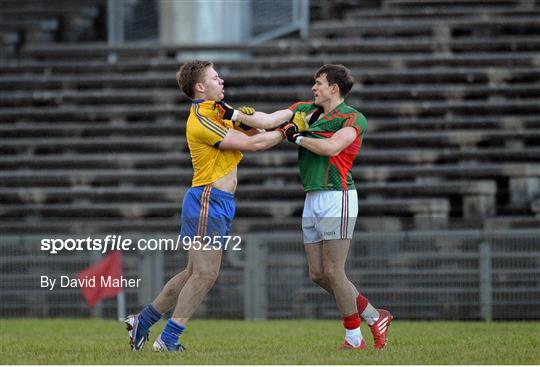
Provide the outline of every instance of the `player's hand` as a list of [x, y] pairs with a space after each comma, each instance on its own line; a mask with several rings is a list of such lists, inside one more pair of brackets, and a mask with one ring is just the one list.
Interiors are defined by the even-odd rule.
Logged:
[[256, 112], [255, 108], [248, 106], [243, 106], [239, 108], [237, 110], [246, 115], [252, 115]]
[[232, 119], [235, 112], [234, 108], [223, 101], [217, 101], [214, 106], [218, 108], [220, 111], [220, 117], [225, 120], [230, 120]]
[[292, 122], [289, 122], [279, 128], [279, 129], [287, 140], [294, 143], [296, 138], [301, 135], [298, 131], [298, 127]]
[[279, 129], [283, 134], [285, 138], [291, 142], [295, 142], [296, 137], [298, 137], [302, 132], [306, 131], [309, 127], [305, 120], [306, 114], [303, 112], [297, 112], [293, 114], [291, 119], [288, 123], [284, 123]]
[[[256, 111], [253, 107], [245, 106], [243, 106], [238, 109], [238, 111], [246, 115], [253, 115]], [[250, 126], [245, 124], [238, 120], [234, 121], [234, 126], [242, 130], [243, 131], [249, 131], [253, 128]]]
[[295, 112], [290, 122], [294, 124], [297, 128], [298, 132], [301, 133], [308, 130], [309, 126], [307, 122], [306, 121], [306, 114], [303, 112]]

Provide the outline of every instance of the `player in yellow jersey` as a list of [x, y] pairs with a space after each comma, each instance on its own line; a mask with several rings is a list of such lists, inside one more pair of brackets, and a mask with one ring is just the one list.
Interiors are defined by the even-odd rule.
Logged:
[[[179, 86], [192, 103], [186, 129], [186, 135], [194, 170], [192, 186], [185, 194], [182, 207], [182, 223], [180, 235], [192, 242], [188, 252], [188, 264], [184, 270], [169, 280], [155, 300], [136, 315], [131, 315], [126, 319], [132, 350], [141, 350], [148, 339], [150, 327], [160, 319], [163, 314], [174, 307], [174, 311], [163, 331], [155, 341], [153, 347], [154, 351], [181, 351], [185, 349], [179, 342], [179, 337], [188, 321], [217, 279], [221, 265], [223, 236], [228, 235], [235, 210], [234, 194], [237, 183], [237, 166], [243, 157], [241, 151], [257, 151], [267, 149], [281, 142], [285, 135], [280, 131], [261, 132], [244, 125], [239, 122], [249, 114], [265, 119], [275, 125], [290, 119], [290, 111], [282, 111], [271, 114], [256, 112], [251, 108], [243, 108], [236, 110], [222, 102], [224, 95], [224, 82], [213, 67], [212, 62], [196, 60], [183, 64], [177, 74], [176, 78]], [[210, 238], [210, 246], [204, 246]]]

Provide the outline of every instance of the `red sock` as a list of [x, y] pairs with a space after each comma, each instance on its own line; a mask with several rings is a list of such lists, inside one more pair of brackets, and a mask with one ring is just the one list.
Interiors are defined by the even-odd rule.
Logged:
[[361, 321], [358, 313], [355, 313], [350, 315], [343, 318], [343, 324], [345, 328], [349, 330], [358, 328], [360, 325]]
[[368, 299], [362, 294], [360, 292], [356, 299], [357, 309], [360, 315], [366, 308], [369, 303]]

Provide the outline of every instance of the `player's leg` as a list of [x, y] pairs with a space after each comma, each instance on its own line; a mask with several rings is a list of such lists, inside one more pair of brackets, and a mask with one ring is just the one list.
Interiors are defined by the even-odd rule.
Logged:
[[305, 199], [302, 217], [302, 227], [304, 246], [305, 251], [308, 264], [308, 271], [310, 279], [328, 292], [333, 298], [333, 292], [331, 288], [324, 278], [322, 259], [322, 242], [323, 236], [317, 227], [317, 215], [316, 210], [319, 193], [308, 192]]
[[[352, 239], [358, 210], [358, 200], [356, 190], [343, 191], [340, 201], [338, 197], [331, 198], [335, 203], [341, 203], [341, 205], [327, 205], [327, 209], [321, 222], [321, 226], [326, 227], [325, 233], [339, 233], [339, 238], [344, 239]], [[388, 326], [392, 320], [392, 315], [386, 310], [378, 310], [374, 308], [363, 294], [359, 293], [355, 286], [347, 279], [346, 281], [355, 296], [358, 314], [367, 322], [373, 335], [375, 348], [379, 349], [385, 346], [387, 341]], [[326, 236], [324, 240], [332, 240], [338, 237]], [[340, 196], [339, 194], [333, 193], [328, 195]], [[335, 212], [336, 208], [339, 208], [339, 213]], [[339, 218], [339, 224], [338, 222], [335, 217]]]
[[[185, 270], [179, 273], [168, 282], [154, 301], [148, 305], [138, 314], [128, 316], [125, 321], [127, 327], [132, 350], [142, 350], [146, 341], [148, 340], [149, 330], [153, 325], [161, 319], [163, 313], [167, 311], [175, 305], [181, 288], [185, 283], [191, 271], [191, 266], [188, 256], [188, 264]], [[205, 189], [201, 187], [189, 188], [184, 197], [182, 207], [182, 213], [181, 236], [189, 234], [196, 233], [201, 209], [201, 200]]]
[[333, 291], [335, 299], [341, 315], [345, 329], [345, 340], [340, 349], [346, 348], [361, 349], [365, 349], [365, 344], [360, 329], [360, 320], [356, 305], [356, 294], [347, 277], [345, 271], [345, 264], [350, 244], [350, 240], [346, 239], [340, 239], [338, 240], [325, 240], [323, 243], [323, 265], [325, 277]]
[[174, 351], [183, 350], [183, 346], [179, 342], [179, 338], [189, 320], [215, 282], [219, 274], [222, 258], [224, 237], [229, 235], [235, 209], [234, 198], [233, 194], [221, 191], [206, 185], [202, 197], [201, 214], [199, 218], [196, 232], [190, 231], [190, 233], [196, 233], [202, 237], [200, 242], [194, 241], [188, 253], [189, 261], [191, 265], [191, 271], [185, 284], [181, 290], [171, 319], [169, 319], [163, 331], [154, 344], [154, 351]]
[[305, 243], [304, 245], [308, 266], [309, 278], [315, 283], [321, 287], [329, 293], [333, 298], [334, 296], [333, 291], [329, 284], [324, 276], [324, 272], [322, 260], [322, 241], [314, 243]]
[[183, 324], [187, 323], [217, 279], [219, 274], [223, 252], [221, 249], [199, 250], [190, 249], [190, 256], [193, 266], [193, 271], [179, 295], [177, 303], [172, 316], [173, 320], [179, 323]]
[[162, 290], [152, 303], [152, 307], [162, 314], [163, 314], [172, 309], [176, 305], [178, 298], [179, 293], [184, 286], [192, 272], [191, 262], [188, 261], [188, 264], [184, 270], [173, 277], [166, 283]]
[[189, 252], [190, 260], [192, 264], [192, 272], [178, 296], [178, 300], [171, 319], [169, 319], [163, 331], [154, 344], [154, 351], [169, 351], [182, 350], [183, 348], [179, 342], [179, 338], [185, 328], [185, 325], [200, 305], [208, 292], [214, 284], [218, 276], [222, 258], [222, 249], [213, 249], [205, 250], [192, 248]]

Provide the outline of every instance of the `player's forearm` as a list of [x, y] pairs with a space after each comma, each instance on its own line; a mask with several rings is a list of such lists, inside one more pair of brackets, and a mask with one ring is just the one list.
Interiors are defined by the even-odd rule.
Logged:
[[303, 137], [300, 142], [300, 146], [305, 148], [316, 154], [323, 156], [334, 156], [340, 153], [341, 149], [335, 144], [331, 141], [327, 139], [318, 139]]
[[256, 151], [260, 151], [268, 149], [280, 143], [283, 139], [283, 134], [279, 131], [272, 131], [252, 136], [250, 139], [252, 140], [251, 149], [249, 150]]
[[238, 120], [247, 125], [253, 127], [264, 129], [270, 129], [274, 128], [287, 121], [292, 117], [292, 111], [288, 110], [282, 110], [269, 114], [261, 112], [256, 112], [252, 115], [248, 115], [241, 113], [238, 114]]

